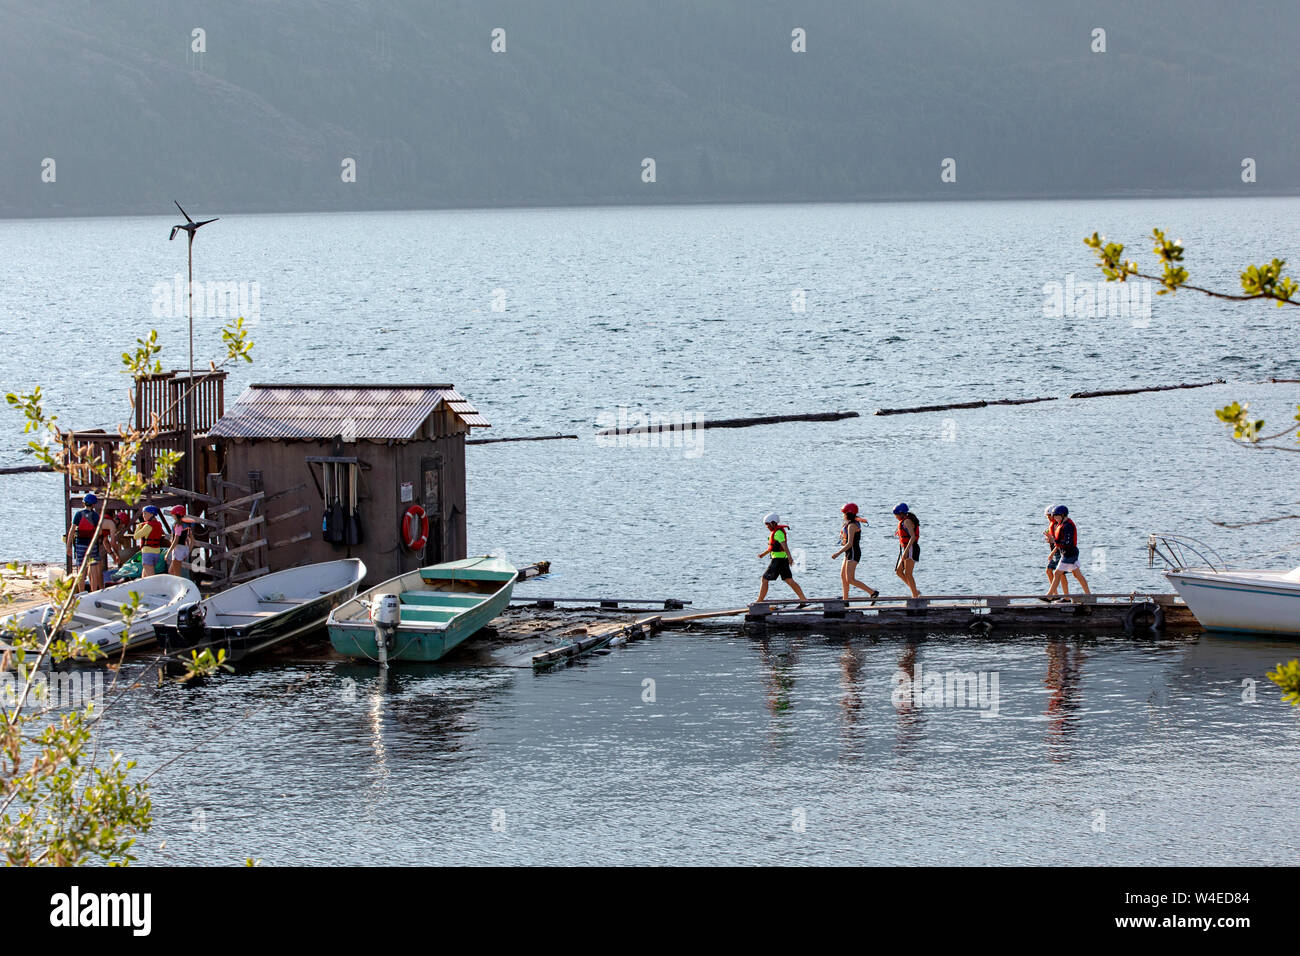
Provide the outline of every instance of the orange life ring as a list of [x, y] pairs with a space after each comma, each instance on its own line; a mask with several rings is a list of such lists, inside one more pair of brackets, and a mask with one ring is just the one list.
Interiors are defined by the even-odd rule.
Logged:
[[426, 512], [421, 506], [412, 504], [405, 512], [402, 519], [402, 537], [405, 547], [412, 551], [422, 551], [427, 543], [429, 530], [429, 522]]

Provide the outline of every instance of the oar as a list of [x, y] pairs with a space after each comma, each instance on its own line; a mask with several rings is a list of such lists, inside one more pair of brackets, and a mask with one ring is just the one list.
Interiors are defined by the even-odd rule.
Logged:
[[357, 485], [359, 477], [359, 464], [350, 464], [348, 468], [349, 478], [349, 499], [350, 507], [347, 524], [346, 537], [348, 545], [359, 545], [362, 540], [362, 532], [358, 512], [358, 502]]
[[335, 462], [334, 489], [335, 500], [332, 509], [331, 520], [334, 530], [334, 543], [344, 543], [346, 539], [346, 531], [342, 489], [342, 482], [338, 464]]
[[330, 470], [328, 465], [322, 464], [323, 496], [322, 539], [327, 542], [334, 542], [334, 533], [332, 521], [332, 506], [331, 487], [329, 478]]

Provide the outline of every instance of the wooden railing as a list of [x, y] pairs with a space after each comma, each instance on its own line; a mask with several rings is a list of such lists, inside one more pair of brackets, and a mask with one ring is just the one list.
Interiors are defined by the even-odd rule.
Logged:
[[142, 431], [151, 427], [157, 415], [162, 432], [185, 431], [187, 419], [192, 421], [196, 436], [205, 434], [224, 413], [224, 383], [227, 373], [196, 371], [193, 376], [194, 387], [191, 394], [183, 396], [192, 381], [188, 372], [180, 370], [139, 377], [136, 381], [136, 427]]
[[[70, 439], [77, 451], [69, 462], [68, 488], [72, 494], [79, 495], [91, 490], [102, 490], [106, 484], [105, 477], [97, 473], [92, 464], [104, 464], [109, 479], [116, 476], [118, 451], [124, 441], [119, 435], [100, 432], [71, 433]], [[170, 432], [142, 444], [134, 461], [135, 471], [146, 476], [152, 474], [158, 462], [159, 453], [163, 451], [186, 452], [186, 439], [183, 432]], [[163, 485], [150, 485], [150, 491], [158, 490]]]

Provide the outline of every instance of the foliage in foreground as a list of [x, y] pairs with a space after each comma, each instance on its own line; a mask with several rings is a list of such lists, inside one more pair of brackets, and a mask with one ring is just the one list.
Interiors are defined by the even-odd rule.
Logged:
[[[1264, 265], [1248, 265], [1240, 274], [1241, 294], [1227, 293], [1189, 284], [1188, 271], [1182, 266], [1185, 250], [1181, 240], [1169, 240], [1162, 230], [1155, 228], [1152, 232], [1154, 243], [1153, 251], [1162, 268], [1161, 275], [1143, 273], [1135, 260], [1124, 260], [1124, 244], [1110, 242], [1096, 232], [1083, 240], [1098, 257], [1097, 265], [1108, 282], [1124, 282], [1132, 278], [1160, 283], [1157, 295], [1175, 294], [1182, 288], [1229, 301], [1271, 300], [1277, 307], [1300, 305], [1300, 286], [1292, 278], [1282, 276], [1287, 262], [1277, 258]], [[1230, 428], [1233, 442], [1243, 446], [1288, 451], [1300, 451], [1300, 446], [1279, 444], [1281, 439], [1300, 430], [1300, 404], [1294, 417], [1296, 423], [1272, 435], [1264, 435], [1265, 421], [1251, 417], [1249, 403], [1234, 401], [1214, 413]], [[1300, 659], [1279, 666], [1266, 675], [1285, 692], [1283, 699], [1294, 706], [1300, 707]]]
[[[97, 732], [105, 715], [138, 680], [115, 695], [122, 660], [109, 665], [113, 678], [99, 705], [79, 699], [77, 708], [56, 714], [61, 705], [47, 666], [70, 661], [101, 662], [104, 652], [66, 627], [94, 548], [103, 537], [104, 509], [83, 560], [71, 576], [39, 586], [53, 612], [39, 629], [7, 624], [0, 630], [0, 707], [0, 852], [8, 865], [130, 864], [136, 839], [152, 827], [152, 808], [147, 778], [133, 779], [134, 762], [113, 751], [101, 756]], [[92, 474], [105, 499], [136, 506], [152, 487], [166, 484], [183, 455], [177, 452], [159, 451], [152, 474], [137, 472], [138, 454], [157, 435], [168, 408], [145, 429], [118, 426], [120, 440], [110, 461], [100, 461], [59, 427], [57, 417], [48, 413], [40, 386], [28, 394], [6, 394], [6, 403], [22, 415], [31, 455], [57, 473]], [[122, 357], [126, 372], [134, 377], [161, 371], [155, 330]], [[228, 362], [251, 359], [251, 343], [241, 318], [222, 331]], [[224, 657], [205, 652], [186, 661], [185, 681], [223, 669]], [[127, 628], [141, 608], [137, 593], [120, 610]], [[9, 587], [0, 581], [0, 611], [15, 601]], [[201, 378], [175, 400], [172, 407], [185, 400]]]

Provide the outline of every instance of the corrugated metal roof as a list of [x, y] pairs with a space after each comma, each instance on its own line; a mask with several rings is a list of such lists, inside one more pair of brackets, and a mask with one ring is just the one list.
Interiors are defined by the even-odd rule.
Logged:
[[212, 437], [259, 439], [328, 439], [340, 434], [347, 440], [409, 440], [416, 437], [424, 423], [442, 403], [468, 427], [491, 427], [474, 406], [450, 385], [297, 385], [291, 386], [251, 385], [208, 433]]

